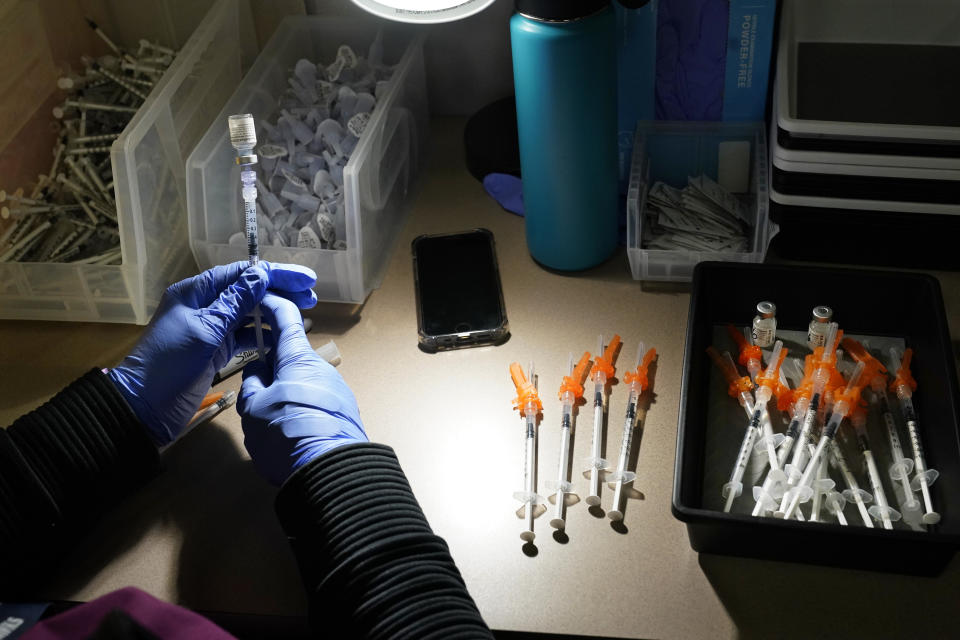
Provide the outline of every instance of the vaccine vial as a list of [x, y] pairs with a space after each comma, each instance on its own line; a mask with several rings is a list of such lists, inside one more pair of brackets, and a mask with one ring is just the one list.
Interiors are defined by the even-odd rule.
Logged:
[[767, 301], [763, 301], [757, 304], [757, 316], [753, 319], [752, 328], [752, 338], [755, 345], [763, 348], [770, 347], [775, 343], [776, 327], [776, 307], [774, 303]]
[[809, 325], [807, 339], [808, 345], [811, 349], [824, 346], [829, 331], [829, 327], [833, 312], [831, 308], [826, 306], [815, 306], [812, 312], [812, 319]]

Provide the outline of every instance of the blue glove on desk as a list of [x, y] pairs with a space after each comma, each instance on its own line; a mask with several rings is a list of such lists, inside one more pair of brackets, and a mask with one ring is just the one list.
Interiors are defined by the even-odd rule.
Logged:
[[[158, 446], [172, 442], [192, 417], [210, 386], [214, 375], [239, 351], [256, 348], [255, 332], [252, 328], [237, 329], [247, 322], [247, 317], [269, 289], [279, 292], [294, 302], [288, 302], [297, 314], [296, 307], [309, 308], [317, 302], [312, 289], [317, 277], [312, 270], [297, 265], [262, 263], [250, 268], [246, 261], [216, 267], [172, 285], [166, 291], [147, 329], [132, 353], [108, 374]], [[270, 331], [264, 331], [264, 342], [270, 341]]]
[[305, 335], [300, 314], [293, 303], [276, 295], [266, 294], [261, 305], [265, 319], [272, 327], [275, 347], [264, 362], [253, 362], [244, 367], [244, 378], [237, 404], [245, 437], [244, 443], [256, 467], [274, 485], [280, 486], [294, 470], [323, 453], [341, 445], [368, 441], [360, 417], [355, 397], [339, 373], [313, 350]]

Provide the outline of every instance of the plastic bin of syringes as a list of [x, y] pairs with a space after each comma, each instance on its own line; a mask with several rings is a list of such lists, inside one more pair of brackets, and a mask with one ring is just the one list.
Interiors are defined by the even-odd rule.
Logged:
[[251, 68], [187, 160], [190, 244], [200, 268], [247, 258], [246, 247], [228, 243], [230, 235], [243, 230], [238, 172], [227, 136], [226, 118], [233, 113], [252, 113], [258, 124], [258, 141], [267, 138], [259, 123], [265, 120], [276, 122], [279, 98], [287, 88], [290, 71], [301, 57], [314, 62], [332, 63], [339, 46], [346, 43], [357, 52], [366, 52], [380, 30], [384, 35], [384, 61], [395, 66], [386, 93], [380, 97], [365, 130], [344, 171], [345, 249], [316, 249], [260, 245], [260, 259], [310, 266], [318, 275], [314, 289], [320, 300], [360, 304], [380, 282], [393, 246], [409, 210], [411, 190], [425, 156], [429, 124], [422, 35], [415, 35], [403, 26], [374, 19], [309, 16], [291, 16], [284, 19]]
[[[672, 510], [675, 516], [686, 524], [692, 548], [700, 552], [932, 576], [942, 571], [960, 545], [960, 397], [945, 309], [938, 280], [925, 274], [808, 267], [704, 262], [696, 266], [693, 279], [684, 357]], [[711, 464], [725, 465], [725, 474], [734, 460], [712, 459], [706, 445], [712, 428], [728, 429], [727, 437], [739, 442], [743, 434], [741, 421], [718, 427], [709, 402], [715, 374], [706, 351], [726, 324], [748, 328], [759, 300], [777, 301], [778, 330], [806, 331], [813, 305], [826, 304], [835, 308], [835, 319], [847, 335], [872, 336], [900, 341], [914, 350], [912, 373], [919, 386], [914, 396], [928, 467], [936, 468], [941, 475], [932, 488], [934, 503], [942, 518], [939, 524], [923, 530], [867, 528], [854, 522], [845, 527], [832, 522], [803, 522], [723, 512], [710, 506], [714, 503], [704, 492], [720, 492], [721, 486], [705, 487], [704, 477], [717, 475]], [[742, 500], [750, 500], [751, 487], [745, 486]], [[850, 463], [859, 475], [859, 460]]]
[[[178, 50], [178, 55], [113, 145], [111, 152], [122, 260], [120, 265], [12, 262], [0, 263], [0, 318], [147, 324], [167, 286], [197, 270], [188, 244], [184, 173], [185, 158], [241, 79], [243, 64], [248, 65], [257, 52], [247, 3], [240, 0], [203, 0], [192, 3], [162, 0], [150, 4], [111, 0], [89, 14], [120, 47], [135, 51], [143, 38]], [[57, 78], [67, 67], [80, 68], [80, 56], [110, 53], [83, 20], [84, 14], [78, 9], [44, 20], [42, 3], [20, 3], [11, 31], [25, 34], [24, 52], [16, 55], [34, 55], [50, 73], [29, 73], [15, 79], [21, 83], [5, 94], [4, 101], [23, 100], [26, 93], [39, 102], [19, 133], [3, 151], [4, 161], [17, 165], [5, 175], [19, 184], [2, 184], [7, 191], [31, 185], [38, 174], [49, 170], [54, 136], [45, 135], [53, 121], [50, 109], [64, 99], [55, 86]], [[83, 39], [68, 34], [84, 33]]]

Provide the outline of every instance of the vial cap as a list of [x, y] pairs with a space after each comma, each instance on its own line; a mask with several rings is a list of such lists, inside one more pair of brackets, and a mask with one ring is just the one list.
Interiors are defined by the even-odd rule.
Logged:
[[812, 312], [813, 319], [819, 322], [824, 323], [829, 322], [832, 317], [833, 312], [831, 308], [826, 306], [815, 306]]
[[769, 318], [774, 316], [776, 312], [776, 306], [774, 303], [767, 301], [763, 301], [757, 304], [757, 312], [761, 317], [765, 318]]

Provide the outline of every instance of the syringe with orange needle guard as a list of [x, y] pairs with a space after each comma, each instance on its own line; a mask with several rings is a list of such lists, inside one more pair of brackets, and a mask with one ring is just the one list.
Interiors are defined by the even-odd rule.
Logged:
[[573, 413], [574, 407], [583, 395], [583, 383], [590, 360], [590, 352], [584, 352], [578, 363], [574, 366], [572, 352], [569, 357], [568, 375], [564, 376], [559, 392], [562, 410], [560, 455], [558, 466], [558, 479], [556, 483], [556, 493], [551, 498], [555, 505], [554, 517], [550, 520], [550, 525], [557, 529], [565, 529], [565, 507], [576, 502], [578, 498], [572, 490], [572, 485], [569, 479], [569, 464], [570, 438], [574, 420]]
[[535, 538], [533, 520], [545, 511], [544, 500], [536, 492], [537, 415], [542, 411], [542, 402], [539, 398], [533, 364], [531, 362], [527, 379], [519, 363], [514, 362], [510, 366], [510, 373], [516, 388], [517, 396], [513, 401], [514, 407], [520, 411], [524, 418], [525, 426], [525, 450], [523, 470], [524, 480], [524, 490], [513, 493], [515, 498], [523, 503], [517, 511], [517, 516], [525, 519], [525, 527], [520, 536], [525, 542], [532, 542]]
[[589, 493], [585, 501], [590, 506], [596, 506], [600, 504], [599, 490], [601, 472], [609, 468], [609, 464], [602, 456], [603, 420], [605, 399], [607, 383], [615, 374], [614, 362], [620, 342], [620, 335], [615, 334], [608, 345], [603, 350], [603, 336], [599, 338], [598, 349], [597, 354], [590, 375], [594, 383], [594, 421], [592, 438], [591, 455], [587, 460], [587, 469], [584, 474], [589, 476], [590, 484]]
[[617, 469], [608, 480], [612, 480], [614, 491], [612, 507], [607, 515], [612, 520], [617, 521], [623, 519], [623, 513], [621, 509], [623, 485], [632, 481], [636, 478], [636, 474], [627, 470], [627, 461], [631, 447], [633, 434], [637, 423], [637, 407], [640, 396], [648, 386], [648, 370], [656, 355], [656, 351], [653, 347], [649, 351], [645, 351], [645, 344], [641, 342], [638, 348], [636, 369], [625, 373], [624, 380], [629, 387], [629, 393]]

